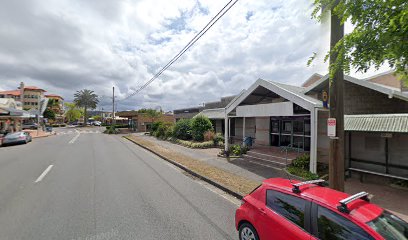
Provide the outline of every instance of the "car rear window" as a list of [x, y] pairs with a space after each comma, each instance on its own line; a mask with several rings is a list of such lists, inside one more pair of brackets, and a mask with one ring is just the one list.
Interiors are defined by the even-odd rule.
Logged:
[[267, 201], [266, 205], [271, 209], [280, 215], [291, 221], [302, 228], [304, 228], [305, 209], [306, 201], [300, 198], [296, 197], [276, 191], [271, 190], [267, 190]]
[[370, 227], [380, 234], [384, 239], [389, 240], [408, 240], [408, 223], [402, 220], [396, 216], [386, 211], [385, 210], [383, 214], [382, 214], [377, 218], [367, 223]]

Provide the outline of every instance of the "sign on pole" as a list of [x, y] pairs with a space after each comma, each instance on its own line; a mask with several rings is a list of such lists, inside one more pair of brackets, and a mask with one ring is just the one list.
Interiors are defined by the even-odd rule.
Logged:
[[327, 123], [328, 129], [327, 133], [329, 137], [336, 137], [336, 119], [334, 118], [328, 118]]

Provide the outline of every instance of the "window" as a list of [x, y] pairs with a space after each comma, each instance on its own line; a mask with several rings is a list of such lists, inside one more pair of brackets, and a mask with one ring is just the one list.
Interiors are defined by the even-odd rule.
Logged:
[[303, 135], [304, 133], [304, 121], [302, 120], [294, 120], [293, 123], [293, 132], [294, 134]]
[[291, 144], [291, 136], [287, 135], [282, 135], [280, 138], [280, 146], [287, 146]]
[[273, 133], [279, 133], [279, 120], [272, 120], [271, 125], [272, 134]]
[[380, 137], [366, 136], [365, 139], [365, 150], [378, 151], [381, 149], [381, 139]]
[[282, 216], [291, 221], [302, 228], [304, 228], [304, 217], [305, 207], [306, 201], [302, 199], [286, 194], [281, 193], [276, 191], [267, 190], [267, 206], [275, 212]]
[[380, 234], [384, 239], [389, 240], [404, 240], [408, 239], [408, 223], [405, 222], [396, 216], [386, 211], [384, 211], [382, 215], [379, 216], [379, 217], [372, 221], [367, 223], [370, 227]]
[[310, 119], [307, 119], [305, 122], [304, 129], [305, 127], [305, 135], [306, 135], [310, 136], [311, 130], [311, 126]]
[[337, 214], [332, 211], [318, 205], [318, 237], [322, 240], [374, 240], [374, 238], [368, 235], [369, 234], [349, 220], [346, 219], [338, 214]]
[[292, 121], [282, 121], [282, 133], [284, 133], [291, 134], [292, 132]]

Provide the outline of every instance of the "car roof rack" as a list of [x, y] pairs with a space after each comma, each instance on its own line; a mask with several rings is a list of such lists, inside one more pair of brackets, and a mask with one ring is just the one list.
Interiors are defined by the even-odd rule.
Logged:
[[360, 199], [364, 200], [368, 202], [370, 201], [369, 197], [369, 193], [365, 192], [361, 192], [356, 194], [355, 194], [344, 199], [338, 202], [341, 204], [336, 208], [341, 212], [346, 213], [350, 213], [350, 211], [346, 205], [356, 200]]
[[295, 183], [297, 184], [292, 184], [293, 187], [292, 190], [294, 193], [301, 193], [301, 191], [299, 187], [304, 185], [311, 184], [316, 184], [320, 186], [324, 186], [325, 184], [325, 180], [321, 179], [316, 179], [318, 180], [312, 180], [303, 182]]

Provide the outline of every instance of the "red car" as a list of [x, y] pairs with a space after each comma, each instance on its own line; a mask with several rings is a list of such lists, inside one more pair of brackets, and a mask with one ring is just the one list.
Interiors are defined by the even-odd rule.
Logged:
[[243, 198], [241, 206], [237, 209], [235, 219], [240, 240], [296, 240], [311, 239], [334, 240], [338, 239], [351, 240], [373, 240], [381, 239], [408, 240], [408, 224], [391, 213], [369, 202], [368, 193], [362, 192], [352, 196], [323, 186], [325, 180], [316, 180], [305, 182], [276, 178], [267, 180], [251, 193]]

